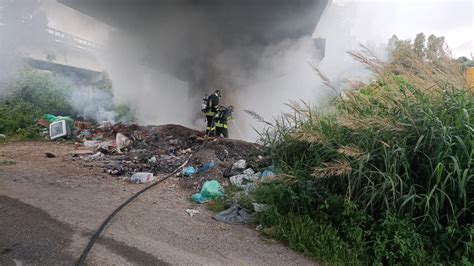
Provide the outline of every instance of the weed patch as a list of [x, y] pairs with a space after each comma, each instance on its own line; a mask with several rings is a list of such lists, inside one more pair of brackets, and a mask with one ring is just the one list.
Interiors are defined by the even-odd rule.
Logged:
[[287, 243], [290, 247], [331, 264], [394, 264], [411, 265], [437, 263], [458, 264], [464, 261], [474, 261], [472, 218], [474, 214], [474, 94], [466, 85], [459, 63], [441, 53], [435, 58], [420, 58], [405, 41], [400, 41], [395, 49], [392, 62], [383, 63], [366, 51], [352, 53], [354, 58], [364, 63], [376, 73], [377, 80], [360, 88], [347, 91], [333, 101], [334, 111], [321, 113], [307, 105], [292, 105], [294, 113], [285, 115], [267, 126], [260, 139], [280, 171], [293, 178], [260, 187], [255, 194], [256, 201], [272, 205], [272, 209], [258, 216], [264, 232]]

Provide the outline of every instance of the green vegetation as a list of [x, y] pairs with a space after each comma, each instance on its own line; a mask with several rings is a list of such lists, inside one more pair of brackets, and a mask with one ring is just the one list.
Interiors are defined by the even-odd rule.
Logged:
[[[261, 186], [254, 195], [257, 202], [271, 204], [273, 208], [259, 216], [259, 223], [264, 226], [263, 232], [288, 244], [291, 248], [331, 264], [397, 264], [404, 265], [427, 264], [465, 264], [474, 261], [474, 101], [473, 92], [467, 88], [460, 61], [450, 59], [444, 51], [444, 39], [430, 36], [426, 47], [424, 37], [419, 35], [415, 42], [392, 40], [392, 62], [384, 63], [367, 50], [351, 53], [354, 58], [363, 63], [376, 74], [375, 82], [346, 91], [334, 100], [331, 112], [319, 112], [308, 105], [292, 103], [293, 112], [272, 123], [261, 135], [263, 143], [282, 173], [278, 182]], [[318, 71], [326, 85], [332, 87], [331, 82]]]
[[[100, 83], [94, 87], [98, 93], [96, 98], [93, 94], [90, 98], [85, 97], [83, 93], [64, 77], [58, 75], [47, 71], [42, 71], [27, 69], [18, 73], [9, 84], [3, 86], [0, 90], [0, 133], [17, 140], [34, 139], [38, 139], [41, 128], [36, 125], [37, 119], [42, 118], [44, 114], [52, 114], [60, 116], [69, 116], [83, 120], [84, 116], [79, 109], [89, 110], [89, 113], [95, 113], [90, 111], [102, 108], [106, 111], [113, 111], [115, 114], [115, 120], [121, 122], [135, 122], [134, 111], [127, 105], [114, 105], [111, 83], [106, 81]], [[71, 103], [75, 102], [75, 106]]]
[[24, 71], [19, 73], [15, 79], [6, 89], [6, 93], [0, 97], [0, 133], [9, 136], [15, 135], [18, 139], [33, 139], [38, 137], [38, 128], [35, 121], [47, 113], [51, 113], [59, 115], [67, 115], [71, 113], [72, 108], [66, 100], [66, 91], [65, 84], [59, 79], [49, 72], [31, 71]]
[[116, 113], [115, 120], [121, 122], [135, 122], [137, 121], [134, 110], [128, 105], [124, 104], [119, 104], [114, 107], [113, 110]]

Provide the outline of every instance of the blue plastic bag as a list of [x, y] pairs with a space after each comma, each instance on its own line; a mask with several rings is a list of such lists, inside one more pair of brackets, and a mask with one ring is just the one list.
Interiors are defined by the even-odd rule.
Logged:
[[194, 167], [190, 166], [189, 166], [185, 168], [184, 168], [182, 172], [184, 176], [191, 176], [195, 174], [196, 173], [196, 169]]
[[261, 177], [274, 177], [275, 175], [275, 168], [272, 164], [272, 166], [267, 167], [261, 175]]

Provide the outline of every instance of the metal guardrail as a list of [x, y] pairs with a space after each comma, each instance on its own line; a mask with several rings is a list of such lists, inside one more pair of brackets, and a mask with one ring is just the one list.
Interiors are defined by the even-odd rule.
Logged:
[[54, 29], [55, 28], [46, 27], [46, 33], [50, 35], [48, 36], [57, 43], [74, 48], [82, 50], [89, 52], [97, 52], [103, 49], [103, 45], [81, 38], [65, 32]]

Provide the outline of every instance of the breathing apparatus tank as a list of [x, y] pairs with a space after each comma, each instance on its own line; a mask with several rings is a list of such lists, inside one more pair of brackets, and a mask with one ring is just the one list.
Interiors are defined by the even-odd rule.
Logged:
[[209, 95], [205, 94], [201, 107], [201, 111], [203, 112], [207, 112], [208, 106], [208, 96]]

